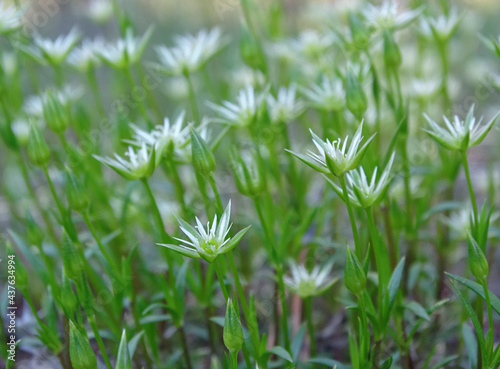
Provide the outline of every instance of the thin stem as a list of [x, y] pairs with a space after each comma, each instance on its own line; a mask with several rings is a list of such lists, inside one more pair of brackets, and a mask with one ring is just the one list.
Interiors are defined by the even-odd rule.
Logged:
[[215, 266], [215, 270], [219, 283], [222, 292], [225, 300], [227, 302], [229, 295], [224, 280], [224, 275], [221, 268], [219, 258], [217, 257], [214, 262]]
[[185, 331], [182, 325], [178, 329], [179, 333], [181, 337], [181, 342], [183, 349], [184, 356], [186, 363], [186, 368], [188, 369], [192, 369], [192, 366], [189, 351], [189, 346], [187, 342]]
[[372, 246], [375, 257], [376, 266], [377, 270], [379, 285], [378, 289], [379, 293], [379, 303], [381, 303], [382, 293], [388, 281], [386, 277], [389, 271], [384, 266], [388, 266], [387, 259], [389, 259], [384, 256], [388, 256], [386, 248], [384, 249], [378, 240], [377, 228], [375, 224], [373, 213], [373, 210], [370, 206], [366, 211], [371, 238], [372, 242]]
[[107, 353], [96, 323], [94, 314], [87, 317], [89, 318], [88, 319], [90, 324], [96, 340], [101, 353], [107, 369], [112, 369], [112, 367]]
[[230, 354], [231, 368], [233, 369], [237, 369], [238, 367], [237, 356], [238, 358], [238, 352], [236, 351], [231, 351]]
[[98, 236], [92, 223], [90, 220], [88, 212], [87, 211], [82, 214], [82, 217], [93, 237], [101, 252], [105, 258], [109, 265], [112, 271], [115, 271], [117, 266], [116, 265], [114, 261], [110, 256], [105, 247], [102, 243], [99, 236]]
[[135, 93], [135, 88], [137, 87], [132, 74], [131, 67], [129, 66], [126, 68], [124, 68], [124, 72], [132, 90], [132, 94], [135, 102], [136, 102], [141, 115], [143, 118], [148, 124], [150, 126], [152, 125], [147, 114], [147, 112], [143, 102], [143, 99]]
[[361, 247], [359, 240], [359, 237], [353, 210], [351, 204], [345, 180], [345, 175], [340, 175], [339, 179], [343, 193], [344, 201], [348, 212], [352, 230], [355, 245], [356, 255], [361, 261], [363, 258]]
[[313, 320], [312, 315], [312, 297], [307, 297], [304, 302], [305, 308], [305, 313], [307, 321], [308, 330], [310, 341], [310, 357], [315, 357], [316, 355], [316, 348], [315, 333]]
[[150, 200], [150, 204], [152, 208], [153, 214], [157, 227], [160, 232], [163, 239], [168, 242], [174, 242], [175, 240], [166, 232], [162, 218], [158, 206], [151, 189], [149, 184], [147, 178], [144, 178], [141, 180], [146, 190], [148, 196]]
[[87, 76], [88, 82], [92, 92], [96, 105], [101, 116], [103, 119], [105, 116], [105, 111], [102, 100], [101, 95], [96, 78], [94, 69], [92, 68], [88, 68], [90, 69], [86, 72]]
[[49, 185], [50, 190], [60, 214], [63, 218], [65, 215], [65, 210], [55, 190], [54, 186], [47, 169], [45, 166], [43, 169], [46, 178]]
[[194, 122], [198, 125], [200, 122], [198, 110], [197, 106], [195, 93], [191, 78], [189, 73], [185, 73], [184, 75], [188, 86], [189, 99], [192, 113]]
[[281, 314], [282, 326], [284, 342], [285, 349], [289, 352], [291, 352], [291, 348], [289, 334], [288, 324], [287, 303], [286, 299], [285, 288], [283, 280], [283, 271], [282, 264], [278, 263], [276, 266], [276, 270], [279, 290], [280, 295], [281, 307], [282, 311]]
[[219, 192], [216, 184], [215, 181], [213, 174], [212, 174], [208, 176], [208, 177], [210, 185], [214, 193], [216, 202], [216, 212], [220, 217], [223, 211], [223, 207]]
[[494, 323], [493, 318], [491, 301], [486, 278], [484, 278], [482, 282], [483, 287], [485, 295], [486, 305], [487, 303], [488, 321], [488, 327], [489, 329], [487, 335], [488, 338], [487, 343], [490, 346], [486, 349], [488, 349], [488, 353], [491, 353], [493, 350], [493, 346], [494, 342], [493, 338], [494, 330], [493, 332], [494, 327]]
[[467, 151], [462, 149], [461, 154], [462, 158], [462, 162], [464, 169], [466, 178], [472, 206], [473, 210], [473, 229], [475, 229], [478, 223], [478, 211], [477, 204], [474, 192], [470, 174], [467, 157]]

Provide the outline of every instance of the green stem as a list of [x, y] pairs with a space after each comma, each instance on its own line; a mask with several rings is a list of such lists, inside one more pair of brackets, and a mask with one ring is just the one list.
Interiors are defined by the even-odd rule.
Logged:
[[343, 193], [344, 200], [348, 213], [351, 225], [355, 245], [356, 255], [361, 261], [363, 258], [361, 247], [359, 240], [359, 237], [354, 214], [350, 200], [345, 180], [345, 175], [340, 175], [339, 179]]
[[441, 90], [443, 95], [445, 108], [445, 114], [448, 113], [451, 107], [451, 101], [448, 90], [448, 81], [449, 69], [447, 53], [447, 44], [438, 43], [438, 48], [441, 60], [442, 68], [442, 81]]
[[231, 368], [233, 369], [237, 369], [238, 367], [237, 356], [238, 358], [238, 352], [236, 351], [231, 351], [230, 354]]
[[223, 207], [219, 192], [214, 178], [213, 173], [208, 176], [208, 177], [210, 185], [214, 193], [216, 202], [216, 213], [220, 216], [221, 216], [223, 211]]
[[182, 325], [178, 329], [179, 333], [181, 337], [181, 342], [183, 349], [184, 356], [186, 363], [186, 368], [188, 369], [192, 369], [192, 366], [189, 351], [189, 346], [187, 342], [185, 331]]
[[474, 192], [470, 174], [467, 157], [467, 153], [466, 149], [461, 151], [462, 162], [464, 169], [466, 178], [472, 206], [473, 210], [473, 230], [476, 230], [475, 229], [478, 224], [478, 211], [476, 199]]
[[373, 213], [373, 209], [370, 207], [365, 209], [366, 211], [372, 244], [373, 252], [374, 252], [377, 271], [378, 277], [379, 305], [382, 301], [382, 294], [387, 284], [388, 280], [387, 276], [390, 271], [385, 268], [389, 266], [388, 259], [388, 255], [387, 251], [378, 241], [378, 235], [377, 230], [374, 219]]
[[113, 369], [113, 367], [112, 367], [107, 353], [101, 336], [98, 329], [95, 319], [95, 315], [89, 315], [88, 318], [90, 324], [96, 340], [104, 361], [107, 368], [108, 369]]
[[286, 299], [285, 288], [283, 280], [283, 268], [281, 263], [276, 264], [276, 269], [280, 298], [282, 311], [281, 314], [282, 326], [284, 342], [285, 349], [289, 352], [291, 352], [291, 348], [289, 334], [288, 324], [287, 303]]
[[200, 122], [198, 110], [197, 106], [195, 93], [191, 78], [189, 73], [185, 73], [184, 75], [188, 86], [189, 99], [192, 113], [194, 122], [195, 122], [197, 126]]
[[489, 346], [487, 348], [488, 352], [487, 353], [488, 355], [492, 353], [493, 352], [494, 338], [494, 333], [493, 328], [494, 330], [494, 325], [490, 295], [487, 284], [487, 281], [485, 277], [482, 282], [483, 287], [485, 295], [486, 305], [487, 303], [488, 321], [488, 327], [489, 329], [487, 335], [488, 338], [486, 342]]
[[102, 100], [101, 95], [98, 84], [96, 78], [94, 69], [92, 67], [86, 72], [89, 85], [91, 90], [98, 110], [102, 118], [106, 117], [105, 116], [105, 111]]
[[217, 257], [214, 262], [215, 266], [215, 270], [219, 283], [222, 292], [225, 300], [227, 302], [229, 295], [224, 280], [224, 274], [220, 265], [220, 262], [218, 257]]
[[141, 180], [146, 190], [149, 200], [150, 198], [150, 203], [153, 213], [154, 218], [158, 229], [160, 232], [162, 237], [162, 241], [171, 243], [176, 241], [169, 235], [165, 229], [163, 221], [158, 206], [151, 189], [149, 184], [147, 178], [144, 178]]
[[129, 66], [125, 68], [124, 67], [125, 74], [128, 81], [130, 85], [132, 93], [134, 100], [137, 104], [140, 113], [143, 118], [147, 123], [150, 126], [152, 126], [151, 122], [148, 117], [146, 109], [143, 102], [143, 99], [139, 96], [134, 91], [137, 86], [134, 80], [130, 66]]
[[315, 357], [316, 355], [316, 345], [315, 336], [314, 325], [312, 315], [312, 297], [308, 297], [304, 300], [305, 310], [305, 314], [306, 316], [309, 335], [310, 341], [310, 357]]
[[102, 243], [99, 236], [98, 236], [92, 223], [90, 220], [88, 212], [87, 211], [83, 213], [82, 212], [82, 217], [93, 237], [99, 249], [105, 258], [108, 263], [111, 270], [113, 272], [117, 270], [117, 267], [114, 261], [110, 256], [105, 247]]

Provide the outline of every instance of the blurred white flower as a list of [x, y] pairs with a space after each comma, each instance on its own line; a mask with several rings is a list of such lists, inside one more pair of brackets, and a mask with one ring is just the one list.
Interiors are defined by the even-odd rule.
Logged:
[[228, 77], [228, 81], [232, 88], [237, 88], [238, 90], [248, 85], [257, 86], [262, 86], [265, 82], [265, 76], [261, 71], [252, 69], [251, 67], [244, 66], [231, 73]]
[[15, 30], [22, 26], [22, 15], [23, 11], [17, 8], [13, 5], [7, 5], [4, 1], [0, 1], [0, 34], [4, 35], [10, 33]]
[[441, 82], [440, 78], [435, 77], [433, 78], [422, 79], [416, 78], [412, 79], [410, 83], [409, 90], [410, 88], [410, 94], [418, 99], [425, 100], [434, 97], [438, 93], [441, 86]]
[[343, 88], [342, 80], [330, 78], [324, 74], [323, 76], [321, 84], [312, 84], [309, 89], [304, 88], [300, 91], [310, 99], [310, 105], [317, 109], [329, 111], [337, 111], [343, 108], [345, 104], [345, 92]]
[[11, 127], [14, 134], [18, 143], [22, 146], [26, 145], [28, 141], [29, 137], [30, 129], [30, 125], [27, 120], [20, 118], [22, 119], [16, 119], [11, 123]]
[[369, 25], [378, 30], [379, 29], [395, 30], [403, 28], [407, 26], [417, 18], [423, 9], [399, 9], [398, 6], [402, 4], [401, 2], [389, 0], [385, 0], [381, 5], [377, 6], [367, 2], [363, 9], [363, 14]]
[[332, 46], [335, 40], [334, 34], [328, 30], [324, 32], [320, 32], [316, 30], [310, 29], [302, 31], [298, 38], [291, 41], [292, 48], [306, 58], [315, 59], [322, 54], [329, 48]]
[[101, 38], [95, 38], [94, 40], [86, 39], [82, 42], [80, 46], [75, 47], [68, 56], [67, 63], [76, 69], [82, 72], [87, 72], [91, 68], [97, 65], [99, 65], [101, 60], [99, 59], [98, 54], [105, 46], [104, 40]]
[[157, 46], [155, 49], [160, 62], [159, 69], [164, 72], [176, 76], [189, 74], [197, 71], [212, 57], [223, 47], [226, 42], [219, 28], [214, 28], [209, 31], [203, 29], [195, 35], [185, 35], [175, 37], [174, 42], [175, 45], [171, 47], [161, 46]]
[[153, 27], [149, 27], [142, 37], [135, 37], [131, 29], [130, 28], [126, 30], [125, 38], [117, 40], [113, 43], [108, 43], [100, 50], [99, 55], [104, 62], [117, 69], [122, 69], [135, 64], [139, 61], [143, 53], [147, 43], [153, 32]]
[[246, 126], [252, 123], [257, 115], [259, 109], [267, 94], [267, 90], [257, 95], [256, 94], [253, 86], [248, 85], [239, 92], [236, 103], [234, 103], [227, 101], [223, 101], [222, 105], [218, 105], [211, 102], [206, 103], [210, 108], [220, 115], [221, 121], [233, 125], [242, 126]]
[[446, 15], [442, 14], [435, 18], [431, 17], [426, 17], [421, 19], [420, 24], [420, 31], [422, 35], [428, 38], [434, 37], [441, 43], [445, 43], [452, 37], [459, 25], [462, 19], [458, 14], [457, 9], [453, 9]]
[[474, 105], [472, 105], [465, 120], [462, 120], [455, 114], [453, 122], [450, 122], [447, 117], [443, 116], [447, 128], [443, 128], [425, 114], [424, 115], [431, 127], [430, 131], [426, 129], [423, 130], [444, 147], [450, 150], [463, 150], [478, 145], [485, 137], [492, 127], [500, 113], [497, 113], [486, 125], [481, 125], [482, 117], [477, 122], [474, 116]]
[[166, 247], [186, 256], [193, 258], [201, 258], [208, 262], [213, 262], [218, 255], [226, 253], [232, 250], [251, 226], [247, 227], [240, 231], [232, 238], [227, 236], [232, 225], [230, 224], [231, 202], [230, 200], [227, 206], [223, 213], [219, 223], [216, 214], [212, 223], [208, 222], [206, 230], [200, 220], [196, 217], [197, 226], [193, 227], [183, 220], [179, 218], [180, 228], [190, 240], [175, 239], [183, 243], [179, 245], [157, 243], [157, 245]]
[[76, 28], [73, 28], [67, 35], [59, 35], [55, 40], [44, 38], [39, 35], [34, 35], [33, 44], [29, 46], [25, 46], [19, 45], [18, 47], [37, 61], [42, 64], [59, 65], [64, 61], [70, 52], [79, 40], [80, 34]]
[[296, 98], [296, 89], [294, 85], [289, 87], [281, 87], [279, 90], [276, 98], [270, 94], [267, 97], [267, 104], [271, 119], [275, 123], [279, 122], [286, 123], [290, 122], [304, 112], [305, 108], [305, 104], [301, 100]]
[[88, 4], [86, 10], [86, 15], [96, 23], [104, 23], [108, 21], [113, 15], [113, 6], [112, 1], [108, 0], [91, 0]]
[[84, 90], [81, 86], [71, 85], [65, 85], [60, 89], [55, 91], [49, 89], [39, 95], [32, 95], [25, 99], [23, 107], [24, 112], [29, 116], [38, 117], [43, 117], [43, 110], [49, 91], [51, 91], [52, 97], [56, 97], [62, 105], [67, 105], [79, 99], [84, 94]]
[[332, 268], [333, 264], [329, 264], [321, 268], [320, 266], [315, 266], [310, 273], [304, 265], [298, 265], [294, 262], [290, 262], [291, 277], [285, 275], [282, 280], [289, 289], [303, 299], [308, 297], [320, 295], [332, 286], [338, 279], [331, 277], [330, 273]]
[[155, 153], [154, 147], [149, 150], [144, 142], [141, 147], [137, 151], [130, 146], [125, 154], [128, 158], [128, 161], [115, 153], [114, 158], [106, 157], [102, 157], [97, 155], [93, 155], [94, 158], [106, 165], [128, 180], [144, 179], [152, 175], [156, 166]]

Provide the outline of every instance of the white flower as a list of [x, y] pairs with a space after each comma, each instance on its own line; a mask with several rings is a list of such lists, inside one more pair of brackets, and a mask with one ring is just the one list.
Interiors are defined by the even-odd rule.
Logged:
[[462, 120], [455, 114], [453, 122], [450, 122], [447, 117], [443, 116], [446, 125], [445, 129], [432, 120], [425, 114], [424, 115], [431, 127], [430, 131], [425, 129], [423, 130], [444, 147], [450, 150], [465, 150], [468, 148], [478, 145], [485, 137], [492, 127], [500, 113], [497, 113], [486, 125], [481, 125], [482, 118], [480, 118], [478, 122], [474, 116], [474, 105], [472, 105], [465, 120]]
[[304, 103], [296, 98], [296, 89], [294, 85], [289, 87], [281, 87], [279, 90], [276, 98], [269, 94], [267, 98], [267, 103], [271, 119], [274, 122], [278, 122], [289, 123], [301, 114], [305, 109]]
[[174, 40], [175, 45], [171, 47], [159, 46], [155, 48], [160, 62], [159, 69], [167, 73], [175, 76], [189, 74], [197, 71], [212, 57], [223, 47], [225, 42], [222, 36], [222, 32], [219, 28], [215, 28], [209, 31], [201, 30], [197, 35], [189, 35], [177, 36]]
[[23, 119], [17, 119], [12, 122], [11, 127], [14, 134], [19, 144], [23, 146], [27, 144], [29, 137], [30, 129], [30, 125], [27, 120]]
[[418, 99], [428, 99], [435, 96], [438, 93], [441, 86], [441, 82], [440, 78], [434, 77], [436, 78], [421, 79], [415, 78], [411, 81], [410, 86], [410, 91], [411, 95], [412, 95]]
[[458, 27], [459, 23], [461, 22], [461, 18], [457, 13], [456, 9], [452, 9], [448, 15], [441, 14], [436, 18], [426, 17], [421, 20], [420, 25], [420, 32], [425, 36], [429, 38], [433, 36], [440, 42], [443, 43], [447, 42], [453, 35]]
[[23, 108], [24, 112], [30, 116], [39, 117], [43, 117], [43, 111], [47, 98], [49, 92], [58, 99], [61, 104], [66, 106], [72, 102], [76, 101], [84, 94], [84, 90], [82, 87], [73, 85], [65, 85], [60, 89], [56, 91], [49, 89], [39, 95], [33, 95], [28, 97], [25, 101]]
[[158, 243], [157, 245], [163, 246], [178, 252], [186, 256], [194, 258], [201, 258], [209, 262], [213, 262], [218, 255], [226, 253], [232, 250], [251, 226], [247, 227], [240, 231], [232, 238], [227, 236], [232, 225], [230, 224], [231, 200], [222, 214], [219, 224], [216, 214], [212, 223], [207, 222], [206, 230], [200, 220], [196, 217], [197, 226], [193, 227], [183, 220], [179, 219], [180, 228], [190, 240], [175, 239], [181, 242], [181, 245], [165, 244]]
[[130, 146], [125, 154], [129, 158], [126, 160], [115, 153], [114, 158], [106, 157], [102, 157], [94, 154], [93, 157], [114, 170], [125, 178], [130, 180], [143, 179], [151, 176], [156, 166], [155, 153], [154, 147], [149, 150], [144, 142], [140, 149], [136, 151]]
[[360, 149], [359, 147], [363, 138], [362, 133], [363, 123], [362, 121], [352, 140], [349, 147], [347, 146], [349, 141], [349, 135], [343, 141], [340, 138], [332, 142], [329, 140], [323, 141], [310, 129], [314, 144], [318, 150], [319, 154], [313, 152], [308, 149], [307, 156], [286, 150], [314, 169], [325, 174], [330, 173], [336, 176], [341, 176], [358, 166], [367, 149], [368, 145], [375, 135], [372, 135]]
[[99, 52], [104, 49], [105, 45], [103, 38], [96, 38], [92, 40], [88, 39], [83, 41], [81, 45], [73, 49], [71, 53], [68, 55], [67, 62], [69, 64], [76, 69], [82, 72], [86, 72], [92, 67], [100, 64], [100, 60], [98, 56]]
[[302, 93], [308, 97], [310, 101], [310, 105], [318, 109], [329, 111], [337, 111], [342, 109], [345, 104], [345, 92], [343, 88], [343, 82], [339, 79], [333, 79], [323, 74], [322, 82], [321, 85], [317, 84], [313, 84], [309, 89], [301, 89]]
[[27, 47], [19, 46], [21, 50], [27, 53], [40, 63], [43, 64], [47, 62], [52, 65], [60, 65], [66, 58], [78, 41], [79, 37], [79, 33], [76, 28], [73, 28], [67, 35], [59, 35], [55, 40], [44, 38], [38, 35], [34, 36], [33, 45]]
[[173, 153], [183, 148], [188, 144], [189, 138], [189, 126], [184, 126], [185, 110], [179, 114], [179, 115], [172, 125], [168, 117], [164, 117], [164, 124], [161, 126], [157, 126], [150, 132], [145, 131], [134, 125], [130, 125], [134, 131], [133, 140], [126, 142], [140, 147], [144, 142], [149, 147], [155, 147], [156, 157], [158, 164], [164, 153]]
[[[377, 181], [377, 175], [378, 167], [375, 167], [371, 180], [369, 183], [363, 168], [355, 169], [346, 174], [348, 195], [351, 202], [355, 205], [360, 207], [367, 208], [379, 202], [384, 194], [390, 182], [390, 171], [394, 161], [395, 153], [393, 152], [386, 167]], [[327, 178], [328, 181], [336, 192], [342, 198], [344, 197], [342, 189], [332, 181]]]
[[319, 295], [323, 293], [335, 283], [338, 279], [330, 277], [330, 272], [332, 268], [332, 264], [329, 264], [322, 268], [316, 265], [310, 273], [304, 265], [298, 265], [294, 262], [290, 263], [291, 277], [287, 276], [284, 276], [283, 280], [285, 284], [290, 290], [298, 295], [302, 298], [306, 298]]
[[86, 11], [86, 15], [96, 23], [104, 23], [110, 19], [113, 15], [113, 3], [109, 0], [91, 0], [88, 4]]
[[[451, 213], [449, 217], [442, 216], [440, 220], [450, 228], [453, 232], [455, 238], [461, 240], [467, 240], [467, 233], [471, 231], [471, 225], [473, 222], [473, 214], [471, 206], [465, 206], [457, 211]], [[491, 214], [489, 219], [490, 223], [491, 223], [498, 219], [499, 213], [496, 212]]]
[[153, 27], [149, 27], [142, 37], [134, 37], [132, 30], [130, 28], [126, 30], [125, 38], [117, 40], [115, 43], [109, 43], [104, 46], [102, 50], [100, 50], [99, 55], [103, 60], [105, 62], [111, 66], [118, 69], [122, 69], [137, 63], [140, 59], [143, 53], [147, 43], [153, 31]]
[[9, 33], [19, 28], [22, 24], [22, 10], [17, 9], [14, 5], [8, 5], [4, 2], [0, 0], [0, 34], [4, 35]]
[[256, 96], [256, 94], [253, 86], [249, 85], [239, 92], [236, 103], [234, 103], [227, 101], [223, 101], [222, 105], [217, 105], [208, 101], [208, 105], [213, 110], [221, 116], [221, 121], [232, 125], [243, 126], [247, 126], [253, 122], [266, 95], [267, 95], [267, 91], [264, 92]]
[[328, 31], [321, 33], [316, 30], [309, 29], [302, 32], [296, 40], [293, 40], [291, 44], [293, 49], [294, 49], [307, 58], [316, 58], [325, 52], [329, 48], [332, 46], [335, 40], [334, 36], [332, 32]]
[[398, 4], [401, 3], [397, 1], [385, 0], [380, 6], [376, 6], [370, 3], [367, 3], [363, 10], [363, 14], [369, 24], [375, 29], [385, 29], [392, 30], [404, 28], [416, 19], [421, 14], [421, 9], [405, 10], [398, 9]]

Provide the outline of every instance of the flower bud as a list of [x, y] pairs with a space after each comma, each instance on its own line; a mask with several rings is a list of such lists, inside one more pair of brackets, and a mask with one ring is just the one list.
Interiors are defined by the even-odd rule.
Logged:
[[385, 66], [387, 70], [394, 70], [398, 69], [401, 64], [402, 59], [399, 47], [396, 42], [392, 33], [386, 30], [385, 29], [384, 36], [384, 60]]
[[470, 269], [475, 278], [480, 282], [484, 282], [489, 274], [489, 268], [487, 260], [485, 254], [481, 248], [478, 244], [473, 238], [468, 231], [468, 249], [469, 263]]
[[369, 34], [364, 22], [360, 18], [360, 17], [353, 12], [349, 12], [348, 16], [349, 26], [351, 32], [351, 36], [353, 45], [356, 49], [364, 49], [370, 45], [370, 39]]
[[194, 128], [190, 128], [191, 135], [192, 163], [195, 170], [198, 174], [209, 175], [215, 171], [215, 160], [212, 152], [205, 141], [198, 133]]
[[64, 269], [65, 274], [78, 285], [79, 282], [81, 281], [83, 268], [82, 262], [76, 248], [68, 234], [63, 229], [62, 240], [62, 258]]
[[115, 369], [132, 369], [132, 364], [130, 358], [127, 341], [126, 332], [124, 328], [121, 338], [117, 357], [117, 361], [115, 367]]
[[237, 188], [244, 196], [254, 197], [258, 196], [264, 190], [264, 182], [257, 166], [257, 158], [254, 156], [249, 156], [245, 159], [240, 155], [234, 153], [231, 157], [233, 171]]
[[[17, 256], [12, 247], [11, 243], [8, 240], [6, 243], [6, 250], [8, 261], [13, 260], [15, 264], [7, 264], [15, 267], [7, 270], [14, 273], [12, 275], [15, 276], [15, 287], [20, 290], [24, 294], [26, 294], [28, 289], [28, 274], [21, 260]], [[11, 256], [15, 256], [12, 260]], [[9, 277], [11, 274], [9, 272]]]
[[258, 42], [250, 32], [244, 27], [242, 30], [240, 45], [240, 50], [241, 56], [244, 62], [254, 70], [259, 70], [265, 73], [266, 69], [266, 61], [265, 56]]
[[225, 345], [230, 352], [234, 353], [240, 351], [242, 347], [244, 338], [243, 337], [243, 333], [241, 323], [237, 313], [234, 307], [231, 299], [228, 299], [226, 313], [224, 323], [223, 336], [223, 340]]
[[62, 104], [57, 95], [48, 90], [43, 106], [43, 115], [47, 125], [50, 129], [59, 134], [64, 133], [69, 124], [69, 118], [68, 113], [65, 106]]
[[347, 247], [346, 260], [345, 268], [344, 273], [344, 283], [349, 291], [355, 295], [358, 295], [363, 292], [366, 288], [366, 277], [364, 271], [361, 266], [359, 260], [349, 247]]
[[367, 108], [367, 98], [363, 90], [361, 83], [355, 74], [352, 68], [348, 68], [345, 84], [346, 84], [346, 104], [351, 113], [357, 117], [361, 118], [365, 112]]
[[60, 303], [65, 313], [68, 317], [72, 317], [77, 308], [78, 301], [77, 300], [76, 295], [71, 282], [63, 272], [60, 299]]
[[76, 177], [68, 167], [66, 167], [66, 193], [68, 204], [70, 208], [79, 212], [83, 212], [87, 209], [89, 204], [89, 200], [87, 195], [85, 191], [84, 192], [80, 183]]
[[38, 246], [41, 246], [44, 237], [44, 233], [42, 230], [33, 218], [30, 212], [28, 210], [26, 213], [25, 222], [27, 226], [27, 238], [30, 244]]
[[96, 358], [94, 353], [91, 347], [87, 337], [82, 334], [70, 319], [70, 328], [69, 347], [71, 363], [74, 369], [98, 369]]
[[41, 167], [47, 167], [49, 162], [50, 154], [49, 149], [45, 140], [40, 130], [36, 125], [32, 123], [31, 125], [28, 143], [27, 150], [29, 158], [34, 165]]

